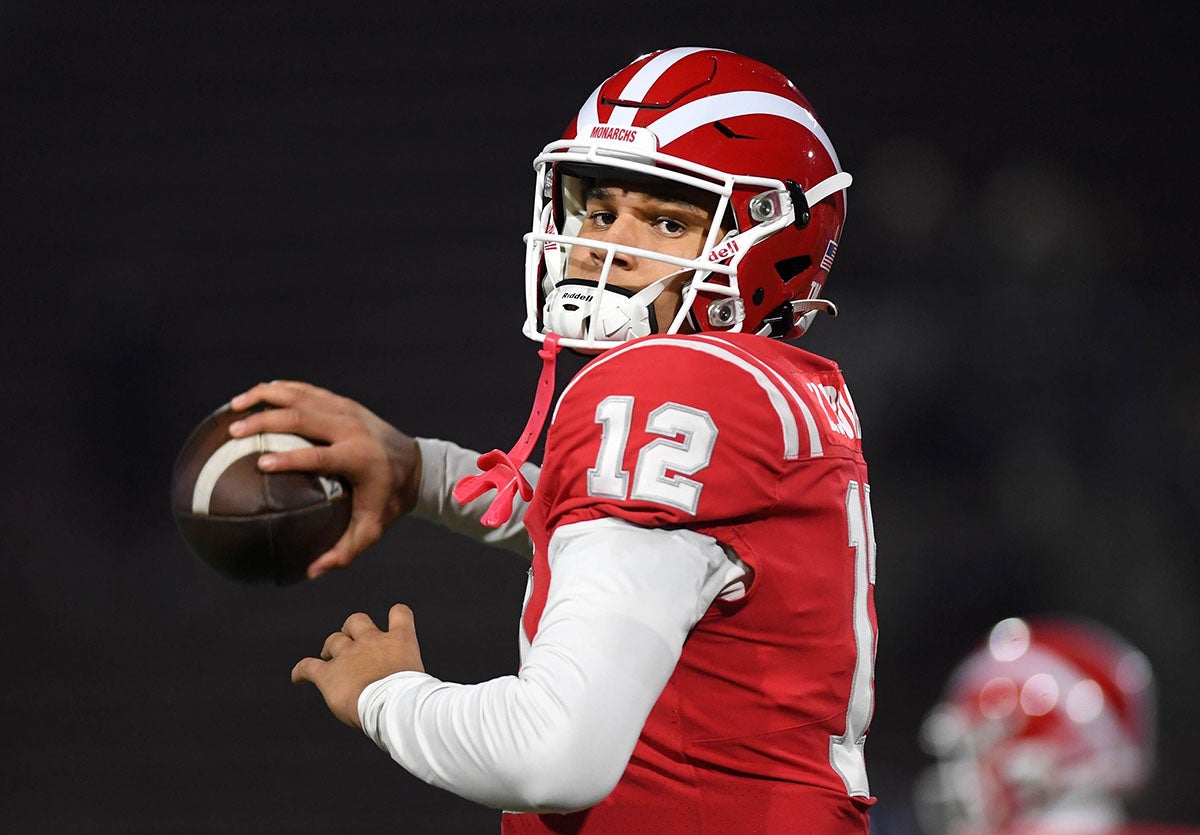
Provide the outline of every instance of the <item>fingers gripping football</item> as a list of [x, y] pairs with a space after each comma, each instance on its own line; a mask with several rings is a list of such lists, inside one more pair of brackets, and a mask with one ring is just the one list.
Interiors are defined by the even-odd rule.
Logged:
[[253, 413], [232, 425], [229, 432], [236, 438], [269, 431], [294, 434], [327, 444], [262, 456], [258, 464], [265, 471], [301, 471], [340, 475], [349, 481], [353, 489], [351, 520], [341, 539], [309, 565], [309, 578], [350, 565], [365, 549], [380, 539], [387, 527], [415, 504], [420, 476], [420, 454], [415, 441], [355, 401], [310, 384], [296, 381], [276, 381], [255, 386], [231, 400], [231, 408], [240, 411], [265, 403], [273, 408]]
[[394, 673], [407, 670], [424, 672], [411, 610], [403, 604], [395, 604], [389, 613], [388, 631], [380, 631], [367, 614], [355, 613], [348, 618], [340, 631], [332, 633], [325, 641], [319, 658], [309, 657], [300, 660], [292, 669], [291, 678], [295, 684], [312, 683], [317, 686], [331, 711], [339, 719], [350, 726], [359, 727], [358, 700], [365, 686]]

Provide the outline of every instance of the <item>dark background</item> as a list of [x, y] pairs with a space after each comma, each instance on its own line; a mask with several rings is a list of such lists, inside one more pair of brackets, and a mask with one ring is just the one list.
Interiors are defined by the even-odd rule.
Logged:
[[327, 713], [315, 688], [294, 689], [287, 672], [356, 609], [382, 619], [397, 599], [415, 608], [428, 669], [447, 680], [478, 681], [513, 671], [524, 568], [518, 561], [405, 519], [351, 571], [287, 589], [239, 586], [214, 574], [185, 549], [167, 510], [172, 458], [193, 425], [233, 394], [263, 378], [305, 378], [355, 398], [411, 433], [443, 436], [480, 449], [511, 446], [525, 422], [539, 365], [533, 344], [522, 337], [521, 241], [531, 215], [532, 160], [601, 79], [647, 50], [674, 45], [725, 46], [777, 65], [809, 95], [854, 180], [839, 258], [827, 290], [844, 315], [821, 321], [802, 344], [842, 363], [865, 427], [879, 545], [877, 711], [868, 750], [878, 833], [912, 833], [908, 785], [926, 759], [915, 744], [917, 726], [957, 659], [1001, 616], [1064, 610], [1107, 621], [1149, 654], [1161, 688], [1160, 774], [1134, 807], [1144, 817], [1195, 821], [1198, 561], [1193, 527], [1200, 503], [1193, 165], [1195, 74], [1185, 26], [1150, 4], [1112, 8], [927, 3], [883, 12], [843, 4], [479, 4], [247, 2], [235, 3], [4, 3], [0, 8], [0, 119], [4, 460], [0, 521], [5, 564], [0, 601], [0, 828], [15, 832], [496, 832], [498, 815], [417, 782]]

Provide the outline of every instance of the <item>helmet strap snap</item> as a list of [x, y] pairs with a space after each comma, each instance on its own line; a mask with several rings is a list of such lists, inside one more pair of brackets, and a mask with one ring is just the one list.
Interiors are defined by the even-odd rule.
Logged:
[[803, 229], [811, 222], [811, 211], [809, 203], [802, 186], [793, 180], [788, 179], [785, 184], [793, 205], [794, 213], [793, 226], [797, 229]]

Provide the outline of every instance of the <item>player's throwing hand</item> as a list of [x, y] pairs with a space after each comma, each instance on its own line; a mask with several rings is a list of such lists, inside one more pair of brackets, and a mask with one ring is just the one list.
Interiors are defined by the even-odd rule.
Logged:
[[379, 540], [389, 525], [414, 506], [420, 479], [420, 453], [415, 441], [355, 401], [310, 384], [294, 381], [277, 381], [259, 384], [231, 399], [231, 408], [241, 411], [263, 403], [275, 408], [253, 413], [230, 427], [231, 436], [242, 437], [261, 432], [292, 433], [329, 444], [261, 457], [259, 467], [272, 472], [296, 470], [337, 474], [346, 478], [353, 488], [353, 504], [348, 529], [338, 542], [310, 564], [307, 576], [311, 579], [330, 570], [348, 567], [365, 549]]

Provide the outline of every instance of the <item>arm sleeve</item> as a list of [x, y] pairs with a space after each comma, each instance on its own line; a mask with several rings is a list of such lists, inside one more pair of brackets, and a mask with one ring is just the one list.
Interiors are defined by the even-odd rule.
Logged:
[[608, 795], [624, 771], [647, 716], [672, 673], [688, 633], [720, 591], [744, 571], [713, 539], [687, 530], [645, 529], [608, 517], [566, 526], [555, 532], [548, 551], [553, 580], [537, 633], [519, 674], [472, 685], [447, 683], [422, 673], [400, 672], [367, 686], [357, 705], [364, 732], [408, 771], [427, 782], [483, 804], [512, 811], [561, 812], [590, 807]]
[[[478, 541], [514, 552], [528, 560], [532, 555], [532, 546], [522, 522], [528, 503], [518, 495], [514, 498], [512, 517], [497, 529], [488, 527], [479, 522], [495, 494], [490, 492], [465, 505], [461, 505], [450, 495], [460, 478], [480, 472], [476, 461], [480, 454], [443, 440], [416, 438], [422, 457], [422, 477], [417, 502], [412, 512], [414, 516], [428, 520]], [[532, 486], [536, 486], [540, 471], [536, 464], [526, 463], [520, 470]]]

